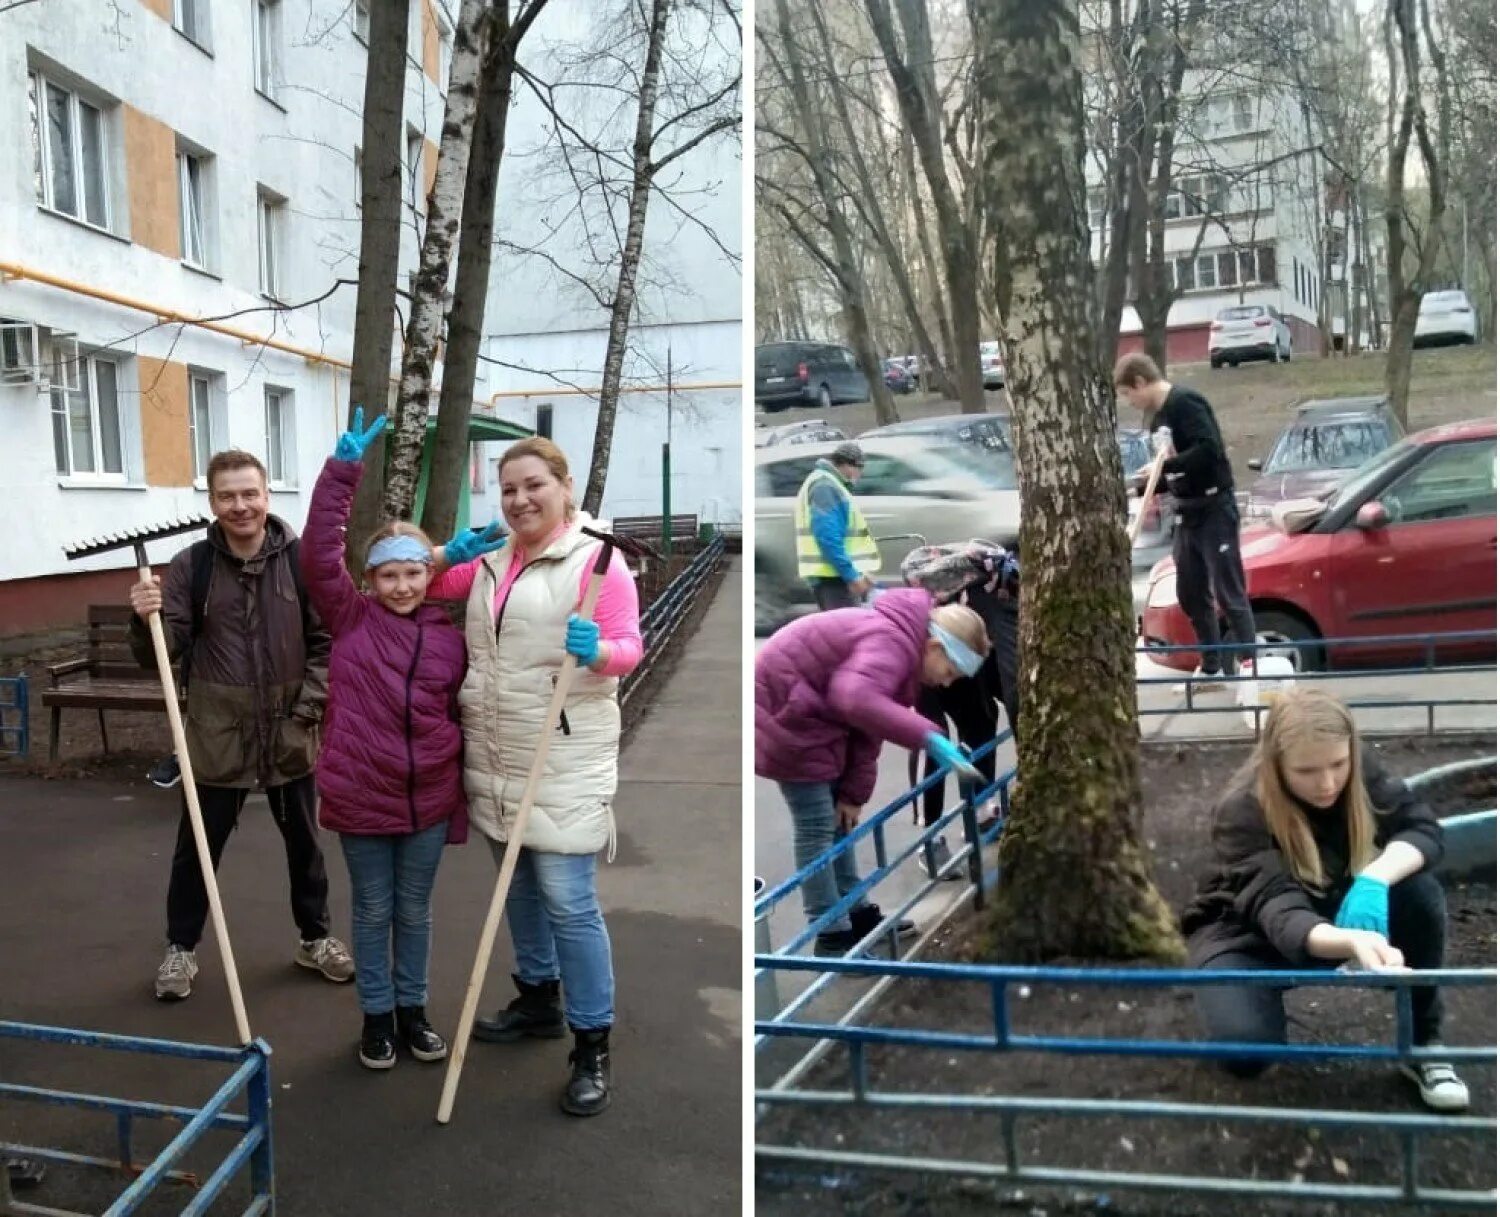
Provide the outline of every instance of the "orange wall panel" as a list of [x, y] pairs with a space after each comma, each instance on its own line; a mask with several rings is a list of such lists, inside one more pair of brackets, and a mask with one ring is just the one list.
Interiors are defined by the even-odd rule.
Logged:
[[150, 486], [179, 487], [192, 485], [192, 456], [190, 448], [188, 368], [185, 364], [137, 356], [140, 385], [140, 417], [146, 481]]
[[446, 82], [439, 80], [440, 69], [439, 32], [436, 18], [429, 0], [421, 0], [422, 58], [424, 74], [440, 89], [446, 87]]
[[172, 0], [142, 0], [143, 6], [165, 20], [171, 23], [173, 16], [173, 5]]
[[437, 167], [439, 150], [438, 145], [430, 140], [423, 138], [423, 200], [429, 198], [433, 188]]
[[180, 258], [176, 148], [175, 138], [171, 128], [129, 105], [122, 105], [123, 114], [132, 241], [173, 259]]

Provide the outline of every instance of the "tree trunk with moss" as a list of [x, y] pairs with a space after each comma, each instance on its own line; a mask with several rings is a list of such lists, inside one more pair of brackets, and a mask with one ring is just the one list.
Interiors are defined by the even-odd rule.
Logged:
[[1180, 959], [1182, 946], [1171, 912], [1153, 885], [1140, 834], [1138, 742], [1128, 541], [1111, 390], [1102, 375], [1090, 322], [1092, 285], [1084, 179], [1083, 101], [1077, 0], [996, 0], [978, 9], [976, 55], [986, 131], [981, 185], [989, 232], [1004, 235], [983, 252], [993, 263], [997, 312], [1002, 322], [1024, 512], [1021, 539], [1025, 578], [1021, 633], [1024, 735], [1019, 747], [1020, 782], [1000, 845], [1001, 881], [990, 924], [990, 941], [999, 957], [1025, 962], [1061, 957]]

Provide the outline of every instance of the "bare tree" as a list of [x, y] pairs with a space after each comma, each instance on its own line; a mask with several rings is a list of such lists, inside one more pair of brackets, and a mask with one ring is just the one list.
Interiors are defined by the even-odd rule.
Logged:
[[[371, 0], [362, 121], [360, 247], [349, 402], [350, 423], [354, 407], [362, 406], [369, 421], [385, 413], [390, 399], [391, 366], [395, 334], [402, 208], [402, 171], [403, 109], [409, 10], [407, 0]], [[349, 535], [357, 540], [372, 534], [379, 516], [385, 484], [386, 436], [378, 437], [350, 517]], [[350, 565], [360, 562], [358, 543], [351, 547]]]
[[448, 314], [444, 368], [422, 525], [430, 537], [441, 538], [453, 534], [469, 451], [468, 431], [485, 310], [489, 294], [497, 190], [519, 47], [548, 0], [522, 0], [512, 18], [510, 0], [496, 0], [488, 15], [492, 28], [480, 71], [476, 121], [463, 204], [453, 302]]
[[391, 518], [408, 519], [414, 509], [434, 376], [437, 346], [447, 305], [449, 276], [459, 241], [459, 229], [478, 105], [480, 67], [491, 31], [483, 0], [463, 0], [455, 26], [451, 69], [436, 171], [428, 202], [428, 212], [413, 288], [401, 373], [390, 435], [383, 509]]
[[985, 125], [981, 171], [998, 312], [1003, 324], [1024, 513], [1021, 542], [1028, 570], [1021, 634], [1026, 731], [1019, 744], [1021, 782], [1000, 844], [1001, 884], [990, 920], [990, 937], [1002, 956], [1025, 961], [1058, 956], [1179, 958], [1182, 948], [1169, 909], [1153, 886], [1139, 836], [1140, 803], [1133, 636], [1121, 471], [1113, 434], [1113, 401], [1096, 353], [1084, 178], [1083, 104], [1077, 0], [993, 0], [977, 13], [977, 62]]

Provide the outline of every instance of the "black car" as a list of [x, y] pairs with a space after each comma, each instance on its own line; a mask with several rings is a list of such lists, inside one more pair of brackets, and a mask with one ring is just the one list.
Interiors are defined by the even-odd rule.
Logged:
[[869, 384], [852, 351], [843, 346], [803, 341], [790, 341], [760, 345], [755, 350], [755, 398], [757, 406], [767, 412], [776, 412], [791, 406], [816, 406], [825, 410], [837, 404], [868, 401], [870, 397]]

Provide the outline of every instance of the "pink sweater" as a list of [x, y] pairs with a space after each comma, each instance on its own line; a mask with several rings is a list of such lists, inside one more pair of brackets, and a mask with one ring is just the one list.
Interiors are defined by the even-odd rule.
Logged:
[[[604, 576], [594, 616], [609, 652], [608, 662], [597, 673], [605, 676], [620, 677], [634, 670], [642, 657], [643, 645], [639, 629], [638, 595], [634, 580], [622, 555], [616, 551]], [[481, 559], [451, 567], [432, 581], [427, 593], [430, 598], [452, 600], [465, 599], [470, 593]], [[502, 574], [492, 606], [492, 617], [496, 618], [525, 562], [523, 550], [517, 545], [512, 547], [512, 560]], [[580, 582], [578, 598], [580, 605], [593, 569], [586, 568]]]

